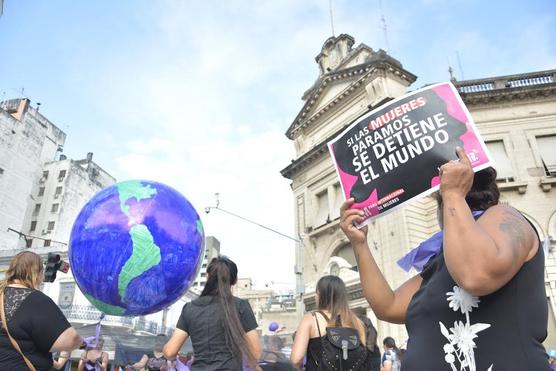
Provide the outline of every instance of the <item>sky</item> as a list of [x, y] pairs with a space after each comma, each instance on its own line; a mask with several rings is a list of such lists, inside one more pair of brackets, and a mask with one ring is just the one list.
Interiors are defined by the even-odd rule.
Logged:
[[[93, 152], [95, 162], [118, 179], [150, 179], [166, 183], [183, 193], [201, 215], [206, 234], [220, 239], [222, 252], [237, 262], [241, 277], [252, 277], [257, 286], [289, 287], [294, 281], [294, 242], [216, 210], [206, 215], [204, 208], [215, 204], [214, 193], [220, 193], [220, 207], [292, 236], [294, 232], [293, 199], [289, 181], [279, 174], [295, 157], [293, 143], [284, 134], [303, 104], [301, 96], [319, 76], [315, 59], [326, 39], [332, 35], [329, 0], [235, 0], [221, 1], [153, 0], [38, 1], [4, 0], [4, 10], [0, 22], [0, 99], [20, 97], [22, 93], [40, 106], [41, 113], [67, 133], [64, 154], [78, 160]], [[345, 32], [374, 49], [384, 49], [419, 78], [411, 87], [449, 80], [448, 65], [452, 66], [457, 80], [488, 77], [556, 68], [556, 1], [402, 0], [381, 1], [365, 0], [331, 0], [335, 35]], [[382, 31], [381, 14], [386, 18], [387, 35]]]

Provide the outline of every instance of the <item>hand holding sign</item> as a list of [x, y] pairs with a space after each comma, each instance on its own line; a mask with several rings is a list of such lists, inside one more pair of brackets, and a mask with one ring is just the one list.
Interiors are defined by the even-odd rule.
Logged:
[[465, 197], [471, 188], [474, 177], [474, 173], [471, 162], [464, 151], [461, 147], [457, 147], [456, 152], [459, 160], [451, 161], [441, 166], [439, 173], [441, 181], [440, 186], [440, 192], [443, 197], [448, 197], [453, 195], [457, 197]]
[[368, 229], [366, 225], [359, 230], [355, 225], [362, 222], [365, 214], [361, 209], [351, 208], [355, 202], [353, 198], [350, 198], [343, 203], [340, 209], [340, 213], [341, 217], [340, 222], [340, 227], [346, 235], [350, 241], [353, 246], [360, 244], [366, 243], [367, 239], [367, 235]]

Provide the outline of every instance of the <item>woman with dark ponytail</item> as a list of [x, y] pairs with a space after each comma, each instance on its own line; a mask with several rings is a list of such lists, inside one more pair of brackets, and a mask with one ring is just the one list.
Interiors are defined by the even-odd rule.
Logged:
[[237, 265], [228, 258], [221, 256], [213, 259], [207, 267], [207, 282], [199, 298], [185, 305], [174, 332], [171, 338], [165, 346], [163, 351], [166, 357], [170, 359], [176, 356], [188, 337], [191, 337], [195, 356], [195, 360], [191, 367], [191, 371], [200, 370], [206, 371], [215, 370], [223, 370], [238, 371], [243, 370], [243, 360], [253, 369], [261, 355], [261, 350], [259, 337], [256, 331], [257, 325], [253, 312], [248, 302], [233, 296], [231, 287], [237, 282]]

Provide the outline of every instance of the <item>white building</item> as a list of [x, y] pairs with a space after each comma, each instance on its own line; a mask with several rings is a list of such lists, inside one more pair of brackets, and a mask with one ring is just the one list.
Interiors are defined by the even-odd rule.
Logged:
[[66, 134], [31, 106], [29, 99], [13, 99], [0, 103], [0, 252], [10, 251], [11, 256], [16, 248], [21, 246], [20, 238], [16, 232], [23, 232], [28, 226], [25, 221], [29, 205], [34, 203], [36, 194], [35, 190], [43, 172], [42, 168], [44, 163], [55, 160], [65, 142]]

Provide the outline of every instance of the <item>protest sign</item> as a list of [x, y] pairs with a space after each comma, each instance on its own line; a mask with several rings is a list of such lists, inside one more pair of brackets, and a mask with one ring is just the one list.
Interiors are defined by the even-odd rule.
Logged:
[[441, 83], [412, 92], [365, 114], [355, 120], [344, 132], [327, 144], [329, 148], [346, 199], [352, 197], [356, 200], [353, 207], [364, 210], [365, 218], [359, 227], [363, 226], [373, 219], [397, 208], [411, 200], [422, 197], [438, 189], [440, 181], [438, 168], [446, 162], [458, 159], [454, 148], [458, 146], [464, 148], [475, 172], [492, 165], [491, 157], [468, 111], [452, 83]]

